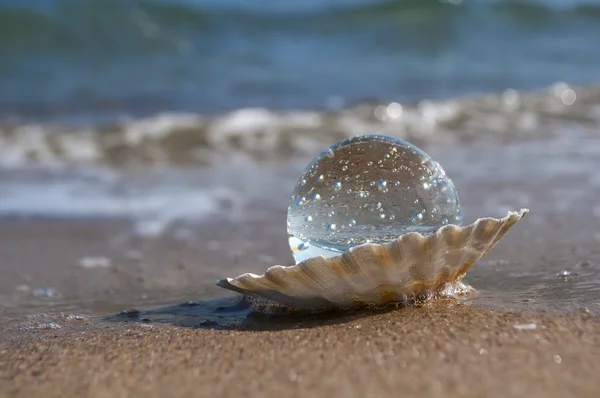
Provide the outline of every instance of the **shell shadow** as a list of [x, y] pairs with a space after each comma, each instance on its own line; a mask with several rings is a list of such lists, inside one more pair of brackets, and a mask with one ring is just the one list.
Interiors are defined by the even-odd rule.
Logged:
[[[382, 308], [347, 311], [332, 310], [317, 313], [276, 311], [268, 314], [255, 310], [244, 296], [233, 296], [229, 297], [203, 301], [190, 301], [175, 305], [143, 310], [133, 309], [105, 317], [104, 320], [112, 322], [130, 322], [152, 324], [170, 324], [181, 327], [218, 330], [255, 331], [269, 331], [312, 328], [349, 322], [358, 319], [398, 310], [402, 310], [403, 306], [399, 304], [388, 305]], [[441, 300], [449, 300], [455, 305], [460, 300], [445, 298]], [[413, 303], [411, 307], [422, 305]]]

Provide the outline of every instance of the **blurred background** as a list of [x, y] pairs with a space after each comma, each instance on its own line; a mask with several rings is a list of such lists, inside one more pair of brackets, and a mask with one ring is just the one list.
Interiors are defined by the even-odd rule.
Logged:
[[[5, 303], [19, 290], [44, 296], [71, 295], [80, 302], [90, 292], [98, 303], [112, 291], [139, 299], [163, 288], [171, 298], [174, 291], [214, 292], [214, 279], [292, 261], [285, 231], [287, 206], [293, 187], [307, 162], [327, 146], [352, 135], [376, 133], [403, 138], [423, 148], [441, 164], [458, 188], [466, 223], [479, 216], [501, 216], [520, 207], [533, 207], [528, 223], [511, 244], [528, 243], [520, 248], [532, 270], [528, 281], [519, 262], [509, 274], [528, 286], [550, 278], [575, 260], [558, 261], [540, 277], [549, 248], [559, 251], [552, 258], [576, 252], [562, 247], [577, 238], [597, 248], [600, 184], [598, 175], [600, 111], [600, 0], [0, 0], [0, 259], [0, 295]], [[515, 279], [498, 280], [495, 270], [473, 277], [480, 287], [508, 291]], [[537, 293], [558, 297], [548, 281], [540, 283]], [[77, 273], [80, 268], [108, 269], [103, 276]], [[516, 245], [510, 255], [518, 258]]]
[[560, 137], [574, 138], [582, 131], [597, 131], [600, 114], [600, 50], [600, 0], [253, 0], [0, 0], [0, 214], [15, 216], [110, 216], [150, 220], [140, 228], [150, 234], [160, 233], [172, 219], [234, 214], [241, 199], [275, 195], [277, 203], [285, 202], [302, 166], [290, 166], [293, 170], [279, 180], [273, 175], [295, 160], [302, 164], [332, 143], [357, 134], [380, 133], [403, 138], [440, 154], [467, 145], [494, 145]]
[[600, 34], [600, 3], [594, 0], [307, 0], [301, 1], [275, 0], [0, 0], [0, 48], [3, 63], [0, 72], [0, 101], [2, 116], [11, 120], [89, 122], [108, 122], [122, 116], [143, 117], [166, 111], [211, 114], [247, 107], [274, 109], [330, 109], [367, 101], [416, 101], [480, 93], [497, 93], [507, 89], [538, 90], [563, 80], [571, 84], [588, 84], [598, 79], [599, 51], [593, 51]]
[[300, 166], [296, 166], [279, 181], [274, 175], [296, 160], [301, 164], [332, 143], [354, 134], [381, 133], [404, 138], [437, 154], [472, 145], [498, 145], [563, 137], [573, 140], [581, 133], [597, 131], [600, 114], [600, 51], [600, 0], [253, 0], [0, 0], [0, 214], [15, 216], [110, 216], [148, 219], [147, 233], [159, 233], [170, 219], [202, 217], [214, 213], [230, 215], [242, 199], [286, 192], [275, 200], [286, 202]]

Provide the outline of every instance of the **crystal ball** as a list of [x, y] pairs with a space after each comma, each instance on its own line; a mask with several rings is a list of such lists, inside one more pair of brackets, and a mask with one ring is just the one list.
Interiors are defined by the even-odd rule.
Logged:
[[316, 256], [331, 257], [339, 255], [351, 247], [367, 243], [383, 243], [391, 241], [408, 232], [432, 233], [445, 224], [461, 224], [462, 220], [458, 195], [454, 185], [441, 166], [422, 150], [407, 142], [396, 138], [378, 135], [363, 135], [344, 140], [335, 144], [321, 153], [310, 162], [295, 186], [288, 210], [287, 226], [290, 247], [297, 263]]

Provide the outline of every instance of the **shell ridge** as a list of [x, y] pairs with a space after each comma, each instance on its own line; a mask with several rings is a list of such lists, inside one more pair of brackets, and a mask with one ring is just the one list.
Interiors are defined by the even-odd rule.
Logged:
[[362, 296], [375, 296], [377, 286], [386, 283], [387, 279], [386, 266], [386, 258], [385, 253], [388, 245], [371, 245], [362, 247], [361, 250], [357, 250], [349, 253], [347, 260], [351, 260], [358, 268], [359, 273], [356, 274], [358, 281], [356, 282], [357, 286], [356, 292]]
[[359, 293], [365, 290], [365, 285], [371, 285], [371, 278], [368, 272], [365, 272], [365, 267], [372, 267], [375, 265], [371, 263], [361, 265], [357, 260], [372, 250], [370, 245], [367, 244], [352, 248], [346, 252], [341, 257], [341, 269], [338, 275], [344, 280], [351, 291]]
[[262, 275], [248, 273], [218, 281], [218, 286], [244, 294], [261, 297], [293, 307], [327, 306], [352, 307], [361, 304], [380, 304], [423, 293], [438, 293], [453, 283], [458, 283], [468, 270], [490, 251], [502, 238], [530, 210], [522, 209], [518, 212], [510, 212], [503, 218], [481, 217], [468, 226], [447, 225], [428, 235], [412, 232], [402, 235], [393, 241], [381, 244], [365, 244], [351, 248], [341, 255], [332, 258], [314, 257], [288, 267], [277, 265], [271, 267]]
[[[433, 235], [431, 239], [433, 246], [437, 248], [434, 253], [432, 263], [432, 268], [429, 274], [434, 278], [424, 279], [421, 281], [432, 288], [438, 288], [446, 283], [454, 281], [462, 264], [465, 262], [465, 258], [469, 256], [470, 248], [468, 241], [474, 231], [475, 223], [465, 227], [453, 226]], [[448, 260], [454, 256], [453, 262]]]
[[528, 214], [529, 209], [523, 209], [519, 212], [512, 212], [507, 218], [505, 223], [498, 233], [495, 238], [490, 244], [485, 252], [482, 256], [484, 256], [495, 247], [506, 233], [520, 220]]
[[[265, 298], [274, 302], [298, 308], [325, 307], [331, 306], [331, 302], [325, 298], [315, 295], [298, 295], [296, 291], [291, 295], [279, 291], [277, 285], [272, 287], [265, 283], [265, 275], [259, 276], [252, 274], [245, 274], [235, 278], [228, 278], [228, 282], [234, 287], [237, 292], [243, 291], [244, 294], [259, 298]], [[287, 267], [275, 266], [270, 268], [272, 273], [274, 268], [276, 272], [281, 271], [285, 272]], [[219, 285], [226, 288], [225, 286]]]
[[410, 252], [406, 251], [408, 240], [404, 235], [392, 243], [394, 248], [394, 252], [396, 256], [393, 266], [388, 271], [389, 281], [398, 285], [400, 285], [408, 283], [410, 279], [410, 268], [412, 257]]
[[398, 278], [398, 273], [404, 266], [404, 261], [401, 250], [398, 247], [398, 240], [389, 242], [380, 247], [378, 257], [380, 259], [381, 269], [378, 282], [380, 284], [390, 284], [390, 282], [398, 283], [402, 282]]
[[248, 290], [252, 290], [252, 286], [262, 289], [275, 290], [266, 277], [265, 276], [266, 273], [275, 268], [284, 268], [280, 265], [276, 265], [271, 267], [262, 275], [258, 275], [251, 273], [246, 273], [232, 279], [230, 282], [234, 286]]
[[340, 281], [335, 272], [333, 264], [329, 263], [326, 258], [321, 257], [322, 260], [309, 262], [308, 260], [297, 265], [298, 271], [303, 277], [303, 282], [311, 287], [313, 291], [313, 294], [320, 294], [329, 300], [333, 299], [331, 293], [335, 290], [331, 287], [338, 285]]
[[307, 288], [306, 284], [297, 276], [299, 272], [292, 267], [287, 268], [279, 267], [270, 267], [265, 273], [264, 278], [270, 287], [284, 294], [293, 296], [300, 295], [308, 296], [314, 293], [311, 288]]
[[408, 260], [406, 267], [409, 276], [407, 282], [416, 279], [421, 279], [421, 272], [430, 267], [430, 261], [424, 261], [423, 256], [423, 252], [427, 249], [424, 243], [425, 239], [425, 235], [418, 234], [411, 235], [402, 240], [404, 258]]
[[[509, 216], [499, 220], [491, 218], [479, 219], [472, 224], [470, 233], [465, 240], [464, 247], [460, 260], [455, 263], [454, 270], [455, 277], [462, 278], [470, 268], [472, 268], [484, 255], [491, 242], [493, 241], [508, 218]], [[488, 229], [492, 229], [491, 234]]]
[[400, 239], [394, 240], [396, 241], [389, 242], [387, 251], [390, 257], [389, 264], [385, 269], [386, 274], [388, 282], [401, 283], [404, 278], [403, 272], [406, 272], [405, 261]]
[[359, 288], [355, 279], [352, 275], [353, 272], [358, 272], [358, 269], [353, 269], [348, 265], [351, 265], [344, 256], [340, 256], [328, 259], [326, 266], [330, 280], [330, 285], [326, 287], [325, 293], [331, 300], [335, 300], [337, 302], [344, 301], [342, 294], [347, 291], [355, 291]]
[[[501, 239], [522, 217], [528, 213], [529, 209], [523, 209], [519, 212], [510, 212], [507, 216], [502, 219], [485, 218], [477, 220], [474, 224], [489, 222], [496, 224], [495, 227], [496, 232], [481, 251], [467, 260], [463, 260], [463, 263], [457, 275], [459, 279], [463, 277], [470, 268], [481, 260]], [[475, 240], [475, 234], [472, 234], [470, 241]], [[473, 247], [472, 242], [469, 242], [468, 246]], [[474, 228], [478, 228], [475, 224]]]
[[379, 284], [384, 283], [388, 280], [387, 275], [387, 270], [390, 268], [392, 261], [388, 254], [391, 242], [379, 245], [373, 245], [368, 247], [368, 251], [365, 249], [362, 254], [363, 256], [368, 255], [371, 262], [372, 262], [369, 266], [361, 265], [364, 273], [370, 278], [372, 287], [375, 287]]
[[[438, 280], [442, 272], [444, 275], [444, 280], [449, 281], [456, 274], [452, 262], [448, 262], [447, 259], [449, 255], [453, 255], [453, 248], [449, 246], [447, 239], [443, 234], [434, 234], [429, 237], [430, 243], [434, 247], [436, 247], [433, 257], [433, 272], [437, 277]], [[456, 233], [456, 228], [449, 228], [445, 234], [447, 235]]]

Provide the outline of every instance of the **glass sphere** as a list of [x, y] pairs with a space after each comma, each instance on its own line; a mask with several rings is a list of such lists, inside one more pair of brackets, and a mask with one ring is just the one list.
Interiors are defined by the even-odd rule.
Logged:
[[341, 141], [324, 151], [309, 163], [296, 185], [288, 210], [288, 229], [289, 243], [297, 263], [315, 256], [333, 257], [352, 247], [366, 243], [382, 243], [391, 241], [408, 232], [432, 233], [445, 224], [460, 224], [462, 220], [458, 195], [453, 183], [439, 164], [417, 147], [400, 139], [377, 135], [364, 135]]

